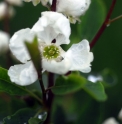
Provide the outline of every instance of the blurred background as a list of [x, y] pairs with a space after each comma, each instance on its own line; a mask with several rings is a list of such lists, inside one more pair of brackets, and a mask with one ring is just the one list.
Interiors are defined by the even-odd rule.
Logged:
[[[76, 93], [61, 97], [57, 96], [54, 103], [57, 107], [57, 109], [54, 108], [54, 112], [53, 117], [56, 124], [66, 124], [66, 120], [68, 124], [101, 124], [106, 119], [110, 117], [115, 117], [120, 124], [122, 122], [118, 118], [118, 114], [122, 106], [122, 19], [119, 19], [108, 26], [103, 33], [91, 51], [93, 52], [94, 56], [94, 60], [92, 63], [92, 73], [83, 76], [87, 76], [91, 74], [106, 76], [105, 77], [109, 86], [105, 86], [105, 90], [108, 97], [106, 101], [103, 102], [97, 101], [90, 96], [82, 90]], [[83, 39], [87, 39], [91, 42], [104, 20], [112, 2], [112, 0], [91, 0], [91, 5], [89, 9], [84, 16], [81, 17], [81, 23], [74, 24], [76, 25], [71, 24], [72, 31], [71, 38], [71, 44], [68, 46], [63, 46], [66, 51], [73, 43], [77, 43]], [[49, 9], [39, 4], [35, 7], [30, 3], [25, 3], [24, 1], [22, 6], [13, 6], [15, 10], [15, 15], [9, 19], [9, 32], [11, 36], [17, 31], [23, 28], [27, 28], [27, 27], [31, 28], [39, 18], [41, 16], [41, 12]], [[1, 93], [0, 97], [0, 119], [10, 114], [12, 114], [17, 110], [24, 107], [29, 106], [24, 103], [20, 104], [22, 101], [18, 103], [15, 98], [11, 100], [12, 97], [7, 94]], [[15, 60], [12, 57], [8, 58], [8, 51], [7, 53], [0, 55], [0, 66], [8, 69], [9, 63], [10, 58], [13, 66], [14, 63], [20, 63]], [[111, 18], [112, 19], [122, 14], [122, 0], [117, 0], [116, 4], [113, 12]], [[0, 21], [0, 30], [6, 31], [6, 23], [4, 19]], [[17, 103], [17, 107], [14, 108], [14, 110], [11, 110], [10, 106], [12, 106]], [[0, 0], [1, 3], [4, 0]], [[4, 112], [7, 111], [7, 113]]]

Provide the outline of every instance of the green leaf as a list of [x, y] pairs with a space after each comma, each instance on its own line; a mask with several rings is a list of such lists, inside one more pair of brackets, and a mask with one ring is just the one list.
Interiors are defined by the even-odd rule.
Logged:
[[42, 69], [41, 62], [41, 54], [38, 48], [38, 42], [37, 37], [35, 37], [32, 43], [30, 43], [26, 41], [25, 43], [30, 55], [35, 67], [37, 71], [41, 73]]
[[85, 83], [86, 83], [86, 79], [80, 76], [80, 75], [71, 74], [68, 76], [61, 76], [58, 78], [57, 78], [55, 86], [54, 85], [51, 89], [54, 94], [59, 95], [63, 95], [75, 92], [79, 90], [84, 87]]
[[21, 108], [23, 108], [27, 107], [27, 103], [24, 101], [22, 100], [24, 99], [20, 99], [17, 97], [7, 95], [9, 94], [4, 93], [0, 93], [0, 120], [1, 120], [5, 117], [12, 114], [13, 113], [14, 113]]
[[103, 82], [101, 83], [105, 86], [103, 87], [110, 87], [116, 85], [118, 80], [117, 81], [117, 77], [115, 73], [110, 69], [107, 68], [105, 69], [101, 72], [101, 76], [103, 77]]
[[90, 7], [87, 12], [86, 12], [84, 16], [81, 17], [81, 22], [78, 26], [77, 24], [78, 31], [80, 38], [84, 39], [85, 38], [90, 41], [91, 41], [99, 29], [103, 22], [105, 18], [106, 14], [106, 9], [104, 4], [103, 1], [99, 0], [92, 0]]
[[104, 101], [108, 98], [107, 97], [105, 93], [104, 88], [101, 82], [97, 81], [99, 82], [93, 83], [89, 81], [87, 81], [86, 85], [82, 88], [94, 98], [99, 101]]
[[20, 86], [16, 85], [10, 81], [10, 79], [7, 73], [7, 70], [3, 68], [0, 67], [0, 90], [1, 92], [5, 92], [11, 95], [24, 95], [28, 94], [25, 88]]
[[16, 113], [11, 116], [9, 116], [3, 119], [4, 124], [27, 124], [28, 120], [36, 114], [36, 112], [34, 110], [27, 108], [19, 110], [16, 112]]
[[43, 124], [43, 121], [37, 118], [30, 118], [28, 122], [30, 123], [28, 124]]

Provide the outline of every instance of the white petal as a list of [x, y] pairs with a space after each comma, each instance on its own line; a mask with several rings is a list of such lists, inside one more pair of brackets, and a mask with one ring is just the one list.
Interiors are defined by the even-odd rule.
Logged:
[[[57, 42], [56, 42], [58, 45], [63, 44], [67, 44], [69, 43], [69, 39], [68, 41], [71, 32], [69, 20], [63, 15], [59, 13], [55, 12], [42, 12], [42, 16], [33, 27], [32, 30], [36, 32], [37, 32], [39, 38], [43, 40], [44, 40], [44, 42], [48, 43], [48, 44], [52, 42], [52, 39], [54, 39], [58, 37], [58, 35], [62, 35], [62, 36], [64, 40], [61, 43], [61, 40], [57, 40]], [[45, 35], [44, 37], [44, 32], [48, 32]], [[48, 37], [45, 37], [46, 36]]]
[[34, 6], [35, 6], [40, 3], [40, 0], [32, 0]]
[[58, 0], [57, 5], [57, 11], [60, 12], [61, 12], [69, 16], [76, 17], [83, 15], [89, 7], [89, 6], [91, 2], [91, 0]]
[[32, 63], [33, 62], [27, 62], [26, 64], [22, 64], [11, 66], [9, 70], [8, 69], [8, 74], [10, 77], [11, 81], [19, 85], [24, 86], [29, 85], [33, 83], [37, 80], [38, 76], [37, 78], [37, 73]]
[[26, 2], [30, 2], [32, 0], [22, 0]]
[[43, 31], [39, 32], [37, 32], [38, 38], [43, 42], [44, 40], [47, 45], [51, 44], [51, 42], [56, 38], [56, 34], [57, 35], [52, 27], [48, 26], [49, 27], [45, 27]]
[[91, 71], [90, 64], [93, 60], [93, 56], [92, 52], [89, 52], [90, 49], [89, 44], [87, 40], [84, 40], [80, 42], [80, 43], [72, 45], [70, 49], [66, 52], [66, 57], [69, 58], [72, 63], [72, 68], [71, 66], [70, 70], [78, 70], [82, 72], [87, 73]]
[[69, 38], [64, 37], [64, 35], [60, 34], [55, 38], [56, 40], [56, 45], [59, 46], [62, 44], [69, 44], [70, 42]]
[[14, 34], [10, 40], [10, 42], [9, 46], [11, 51], [16, 58], [23, 63], [26, 63], [28, 59], [29, 60], [30, 60], [30, 56], [27, 50], [25, 45], [25, 41], [32, 42], [35, 36], [35, 33], [30, 31], [30, 29], [28, 28], [20, 30]]
[[[4, 18], [6, 14], [7, 4], [4, 2], [0, 2], [0, 20]], [[15, 11], [13, 7], [11, 6], [9, 6], [8, 10], [9, 10], [8, 12], [8, 16], [10, 17], [14, 17], [13, 16], [15, 13]]]
[[118, 115], [118, 117], [121, 121], [122, 119], [122, 109], [121, 109]]
[[71, 66], [71, 65], [70, 61], [66, 58], [60, 62], [56, 62], [55, 60], [50, 61], [44, 60], [42, 62], [43, 69], [44, 69], [50, 72], [60, 74], [66, 74], [69, 70]]
[[119, 124], [116, 120], [115, 118], [111, 117], [107, 119], [101, 124]]
[[1, 31], [0, 32], [0, 54], [5, 53], [9, 48], [9, 41], [10, 37], [8, 33]]
[[45, 6], [47, 5], [45, 4], [47, 4], [49, 0], [41, 0], [42, 5]]
[[6, 0], [9, 4], [14, 5], [21, 6], [22, 4], [22, 0]]
[[35, 6], [41, 2], [39, 1], [41, 1], [42, 5], [45, 6], [46, 6], [49, 0], [23, 0], [26, 2], [28, 2], [32, 1], [34, 6]]

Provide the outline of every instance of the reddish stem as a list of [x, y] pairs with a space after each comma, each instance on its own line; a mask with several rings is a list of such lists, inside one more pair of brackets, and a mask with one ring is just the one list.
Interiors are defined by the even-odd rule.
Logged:
[[51, 12], [52, 11], [56, 12], [56, 6], [57, 0], [53, 0], [51, 8]]
[[[6, 13], [4, 19], [4, 31], [8, 33], [9, 35], [10, 33], [10, 21], [9, 17], [10, 19], [9, 14], [9, 8], [10, 6], [8, 2], [6, 1], [5, 1], [7, 5], [6, 9]], [[8, 68], [12, 65], [12, 62], [10, 54], [10, 50], [8, 50], [6, 54], [7, 63], [6, 61], [7, 65], [7, 69]]]
[[[46, 120], [44, 123], [45, 124], [49, 124], [51, 117], [51, 112], [52, 106], [54, 95], [50, 89], [48, 92], [48, 98], [47, 102], [48, 112]], [[53, 73], [49, 73], [48, 76], [48, 88], [53, 86], [54, 84], [54, 74]]]
[[102, 25], [98, 32], [90, 44], [90, 48], [92, 49], [102, 34], [106, 28], [109, 21], [111, 15], [113, 11], [117, 0], [113, 0], [113, 1], [110, 8], [105, 20]]
[[[51, 116], [51, 110], [54, 96], [51, 90], [49, 90], [48, 94], [48, 98], [47, 102], [48, 112], [46, 120], [44, 123], [45, 124], [49, 124]], [[48, 76], [48, 88], [53, 86], [54, 84], [54, 74], [53, 73], [49, 73]], [[51, 12], [52, 11], [56, 12], [56, 6], [57, 0], [53, 0], [51, 8]], [[56, 42], [55, 39], [51, 42]]]

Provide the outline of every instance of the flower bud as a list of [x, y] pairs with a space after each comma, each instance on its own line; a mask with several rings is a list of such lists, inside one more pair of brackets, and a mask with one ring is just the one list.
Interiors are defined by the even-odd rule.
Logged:
[[2, 54], [6, 52], [9, 48], [8, 46], [9, 40], [10, 37], [8, 36], [10, 35], [2, 31], [0, 31], [0, 54]]

